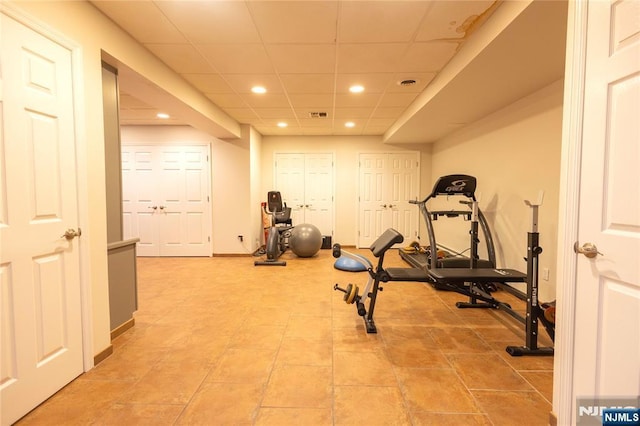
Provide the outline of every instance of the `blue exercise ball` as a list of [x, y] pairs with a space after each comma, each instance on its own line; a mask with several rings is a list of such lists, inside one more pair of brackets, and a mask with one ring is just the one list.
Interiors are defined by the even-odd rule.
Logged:
[[292, 230], [289, 239], [289, 246], [293, 253], [300, 257], [312, 257], [319, 251], [322, 245], [322, 236], [320, 231], [315, 225], [304, 223], [306, 224], [296, 225]]

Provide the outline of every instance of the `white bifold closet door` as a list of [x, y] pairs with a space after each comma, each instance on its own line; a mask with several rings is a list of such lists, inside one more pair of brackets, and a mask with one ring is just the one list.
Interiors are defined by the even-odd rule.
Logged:
[[122, 147], [123, 223], [124, 239], [140, 238], [136, 251], [139, 256], [208, 256], [212, 254], [211, 243], [210, 172], [209, 145], [185, 146], [146, 145], [138, 146], [128, 145]]
[[333, 235], [334, 183], [333, 153], [277, 153], [275, 157], [274, 178], [275, 182], [274, 189], [280, 191], [284, 202], [292, 209], [292, 218], [293, 224], [309, 223], [315, 225], [323, 235], [329, 236]]

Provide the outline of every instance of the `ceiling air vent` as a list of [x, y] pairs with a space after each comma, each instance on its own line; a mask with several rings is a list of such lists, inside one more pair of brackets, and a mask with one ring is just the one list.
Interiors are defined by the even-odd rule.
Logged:
[[309, 117], [312, 118], [326, 118], [328, 117], [328, 113], [326, 112], [309, 112]]
[[413, 79], [404, 79], [406, 80], [399, 81], [398, 84], [400, 86], [412, 86], [418, 83], [417, 82], [417, 81]]

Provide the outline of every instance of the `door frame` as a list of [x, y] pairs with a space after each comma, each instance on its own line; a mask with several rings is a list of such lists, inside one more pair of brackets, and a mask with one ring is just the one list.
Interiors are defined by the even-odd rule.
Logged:
[[89, 201], [88, 170], [87, 166], [88, 160], [86, 126], [86, 117], [79, 111], [85, 111], [83, 95], [83, 54], [81, 46], [50, 27], [34, 18], [10, 3], [2, 2], [0, 8], [1, 13], [33, 31], [69, 50], [71, 54], [72, 84], [73, 95], [75, 147], [75, 155], [77, 167], [76, 183], [78, 190], [78, 227], [86, 229], [83, 237], [78, 239], [80, 288], [80, 305], [81, 315], [83, 372], [88, 371], [94, 367], [92, 292], [91, 285], [91, 254], [89, 248], [89, 244], [91, 232], [86, 232], [89, 228]]
[[574, 371], [573, 362], [575, 351], [575, 312], [577, 276], [577, 256], [573, 251], [573, 243], [578, 240], [578, 225], [582, 137], [586, 59], [586, 37], [588, 2], [569, 2], [568, 9], [567, 42], [563, 114], [558, 226], [557, 267], [558, 286], [556, 290], [558, 307], [557, 312], [554, 367], [553, 402], [557, 424], [570, 424], [575, 400], [573, 382]]

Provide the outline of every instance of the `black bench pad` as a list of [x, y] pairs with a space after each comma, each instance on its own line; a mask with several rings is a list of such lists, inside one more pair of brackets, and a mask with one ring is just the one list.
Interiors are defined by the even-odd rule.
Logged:
[[387, 268], [386, 271], [389, 275], [390, 281], [401, 281], [424, 282], [430, 282], [432, 281], [429, 276], [424, 270], [416, 268]]
[[428, 271], [430, 278], [437, 283], [451, 283], [474, 282], [526, 282], [527, 276], [519, 271], [511, 269], [499, 269], [479, 268], [475, 269], [465, 268], [439, 268]]

